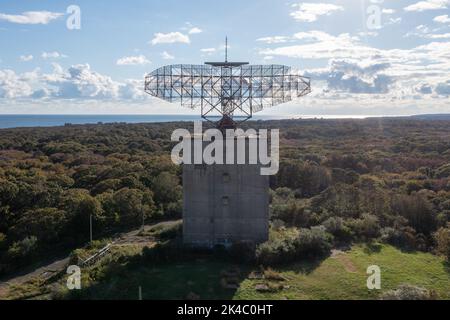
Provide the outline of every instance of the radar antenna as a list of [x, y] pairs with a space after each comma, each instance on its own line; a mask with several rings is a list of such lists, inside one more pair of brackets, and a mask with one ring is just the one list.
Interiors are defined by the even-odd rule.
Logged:
[[215, 123], [220, 129], [235, 128], [237, 124], [252, 118], [253, 114], [262, 110], [267, 107], [278, 105], [306, 95], [311, 92], [310, 79], [301, 75], [299, 71], [285, 65], [251, 65], [247, 62], [228, 62], [228, 37], [225, 41], [225, 62], [207, 62], [203, 65], [178, 64], [165, 66], [155, 70], [145, 77], [145, 92], [153, 96], [169, 102], [177, 102], [190, 109], [201, 108], [201, 115], [204, 119]]

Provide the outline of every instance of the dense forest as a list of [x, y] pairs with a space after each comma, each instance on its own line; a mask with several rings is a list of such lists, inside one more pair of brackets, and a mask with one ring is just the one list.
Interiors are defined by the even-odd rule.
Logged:
[[[402, 119], [370, 119], [366, 120], [298, 120], [258, 121], [246, 123], [244, 128], [280, 128], [281, 163], [279, 173], [271, 178], [271, 225], [277, 237], [257, 248], [258, 257], [263, 263], [276, 264], [304, 255], [325, 252], [331, 247], [344, 243], [382, 241], [406, 250], [419, 250], [450, 256], [450, 121], [437, 121]], [[62, 127], [0, 129], [0, 273], [5, 274], [52, 253], [82, 245], [89, 240], [89, 223], [92, 216], [94, 239], [120, 231], [138, 227], [141, 223], [182, 217], [181, 168], [171, 163], [170, 152], [173, 145], [169, 138], [173, 130], [182, 126], [192, 130], [192, 124], [181, 122], [161, 124], [128, 124], [66, 125]]]

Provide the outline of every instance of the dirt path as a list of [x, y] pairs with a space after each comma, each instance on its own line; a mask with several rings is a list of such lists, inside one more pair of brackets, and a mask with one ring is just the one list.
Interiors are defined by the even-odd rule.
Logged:
[[357, 268], [356, 267], [346, 253], [340, 250], [333, 249], [331, 254], [331, 258], [338, 260], [343, 266], [347, 272], [351, 273], [355, 273], [357, 272]]
[[4, 280], [0, 281], [0, 299], [4, 298], [8, 294], [10, 286], [15, 285], [19, 285], [27, 282], [35, 278], [47, 279], [53, 275], [65, 269], [69, 261], [69, 257], [66, 257], [62, 259], [57, 259], [43, 266], [38, 267], [31, 271], [22, 272]]
[[[18, 272], [8, 277], [0, 279], [0, 300], [5, 299], [8, 294], [10, 286], [15, 285], [20, 285], [37, 278], [46, 279], [66, 269], [69, 262], [69, 257], [63, 257], [49, 262], [44, 265], [31, 270], [27, 269]], [[141, 229], [137, 229], [132, 231], [120, 234], [114, 238], [113, 246], [121, 246], [136, 245], [144, 247], [145, 246], [153, 246], [156, 240], [151, 237], [140, 235]], [[174, 221], [170, 221], [166, 222], [162, 222], [152, 225], [145, 226], [145, 231], [157, 225], [168, 223], [172, 223]]]

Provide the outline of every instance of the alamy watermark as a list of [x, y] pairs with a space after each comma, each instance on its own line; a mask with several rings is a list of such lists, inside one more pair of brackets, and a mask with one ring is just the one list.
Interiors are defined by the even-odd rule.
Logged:
[[79, 6], [77, 5], [71, 5], [67, 7], [66, 12], [69, 16], [66, 20], [66, 26], [68, 30], [80, 30], [81, 28], [81, 10]]
[[369, 290], [380, 290], [381, 288], [381, 270], [379, 266], [376, 265], [372, 265], [367, 268], [366, 274], [370, 276], [367, 279], [366, 285]]
[[81, 268], [76, 265], [70, 265], [67, 269], [67, 274], [69, 274], [68, 278], [67, 279], [66, 285], [69, 290], [80, 290], [81, 288]]
[[380, 29], [381, 27], [382, 8], [380, 6], [381, 3], [383, 3], [383, 0], [370, 0], [371, 4], [367, 7], [366, 12], [367, 15], [366, 26], [369, 30], [373, 30]]
[[267, 129], [260, 129], [258, 132], [252, 128], [245, 131], [241, 129], [227, 129], [224, 133], [217, 129], [208, 129], [203, 133], [201, 120], [194, 123], [194, 132], [193, 136], [187, 129], [177, 129], [172, 133], [171, 140], [175, 142], [179, 142], [172, 150], [171, 155], [172, 161], [176, 164], [205, 164], [209, 165], [216, 164], [242, 164], [261, 165], [260, 175], [274, 175], [278, 173], [279, 167], [279, 129], [274, 129], [270, 130], [270, 155], [269, 152], [269, 133]]

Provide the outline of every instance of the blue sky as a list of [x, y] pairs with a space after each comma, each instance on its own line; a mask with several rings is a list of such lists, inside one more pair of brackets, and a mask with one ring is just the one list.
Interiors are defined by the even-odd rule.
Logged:
[[[162, 65], [177, 63], [200, 64], [208, 60], [222, 60], [224, 36], [228, 35], [230, 42], [229, 59], [257, 64], [286, 64], [300, 69], [312, 79], [313, 92], [306, 98], [262, 112], [274, 115], [394, 115], [450, 112], [450, 0], [355, 0], [285, 1], [275, 0], [231, 1], [182, 0], [84, 1], [4, 1], [0, 2], [0, 113], [172, 113], [189, 111], [146, 96], [143, 92], [143, 76]], [[69, 30], [66, 24], [71, 15], [66, 10], [71, 5], [79, 6], [81, 15], [81, 29]]]

